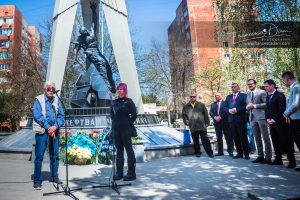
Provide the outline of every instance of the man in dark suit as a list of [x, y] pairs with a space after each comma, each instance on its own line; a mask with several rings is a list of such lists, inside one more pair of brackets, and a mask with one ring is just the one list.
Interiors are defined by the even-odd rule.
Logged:
[[233, 141], [230, 131], [227, 117], [228, 118], [227, 114], [224, 109], [225, 103], [226, 102], [222, 100], [222, 98], [221, 94], [217, 92], [216, 94], [215, 92], [215, 97], [216, 101], [215, 102], [211, 104], [210, 115], [213, 118], [214, 122], [215, 130], [217, 138], [218, 150], [218, 154], [214, 155], [216, 156], [220, 156], [224, 155], [223, 148], [223, 133], [225, 138], [227, 146], [227, 151], [229, 155], [233, 157], [233, 146], [234, 148]]
[[266, 98], [266, 107], [265, 111], [266, 115], [266, 120], [270, 128], [270, 132], [274, 150], [275, 152], [275, 160], [270, 164], [275, 165], [283, 165], [282, 158], [282, 153], [287, 153], [287, 155], [289, 162], [288, 168], [295, 168], [296, 164], [294, 153], [294, 149], [292, 137], [287, 130], [289, 129], [285, 121], [283, 114], [286, 108], [286, 99], [284, 94], [279, 92], [275, 89], [276, 85], [274, 81], [270, 79], [265, 81], [264, 84], [266, 91], [269, 94]]
[[226, 97], [224, 109], [225, 111], [228, 115], [228, 120], [230, 127], [231, 133], [233, 137], [234, 143], [236, 147], [237, 153], [233, 158], [243, 158], [243, 154], [244, 154], [244, 158], [248, 160], [250, 159], [249, 154], [249, 142], [247, 137], [246, 118], [246, 99], [247, 95], [246, 94], [239, 91], [239, 87], [237, 83], [232, 83], [231, 85], [232, 93]]

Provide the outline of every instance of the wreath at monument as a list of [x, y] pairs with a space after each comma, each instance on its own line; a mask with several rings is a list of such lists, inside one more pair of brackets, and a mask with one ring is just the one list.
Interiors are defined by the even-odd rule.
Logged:
[[108, 136], [109, 131], [105, 130], [94, 130], [93, 132], [87, 133], [81, 130], [75, 130], [72, 134], [71, 130], [67, 132], [68, 142], [68, 147], [67, 151], [68, 155], [68, 160], [66, 160], [65, 152], [66, 150], [66, 142], [65, 133], [63, 132], [60, 133], [60, 154], [62, 159], [65, 163], [68, 162], [68, 164], [84, 165], [87, 164], [96, 164], [100, 163], [105, 164], [110, 164], [110, 160], [113, 147]]

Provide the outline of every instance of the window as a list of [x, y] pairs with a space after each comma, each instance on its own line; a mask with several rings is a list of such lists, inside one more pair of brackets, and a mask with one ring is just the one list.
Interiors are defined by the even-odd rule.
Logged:
[[183, 17], [187, 17], [188, 15], [188, 10], [186, 8], [183, 12]]
[[13, 23], [13, 19], [11, 18], [7, 18], [6, 21], [7, 24], [12, 24]]
[[8, 48], [10, 46], [11, 42], [12, 41], [6, 40], [0, 40], [0, 47], [4, 47]]
[[228, 42], [223, 42], [223, 48], [228, 48]]
[[260, 58], [260, 52], [256, 51], [255, 52], [251, 52], [251, 59], [256, 59], [256, 60]]
[[185, 20], [185, 25], [184, 26], [186, 30], [189, 26], [190, 25], [188, 20]]
[[8, 81], [6, 78], [2, 77], [0, 77], [0, 83], [7, 83]]
[[236, 6], [232, 6], [230, 9], [230, 12], [235, 13], [237, 9], [237, 7]]
[[226, 61], [230, 61], [230, 54], [224, 54], [224, 60]]
[[0, 31], [0, 35], [5, 35], [10, 36], [12, 33], [12, 28], [1, 28]]
[[190, 32], [188, 30], [185, 35], [186, 36], [186, 40], [190, 40]]
[[4, 59], [8, 58], [8, 53], [6, 52], [0, 52], [0, 59]]
[[8, 64], [0, 64], [0, 71], [5, 71], [10, 70], [10, 65]]

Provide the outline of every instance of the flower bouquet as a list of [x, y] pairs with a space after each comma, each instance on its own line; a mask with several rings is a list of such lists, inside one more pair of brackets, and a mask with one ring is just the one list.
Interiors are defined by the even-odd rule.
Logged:
[[113, 148], [112, 140], [110, 139], [109, 132], [110, 134], [109, 130], [103, 130], [102, 134], [99, 136], [97, 144], [98, 148], [97, 147], [98, 151], [97, 153], [98, 155], [98, 161], [99, 163], [108, 165], [111, 163], [111, 159]]
[[84, 165], [88, 162], [87, 161], [91, 160], [92, 156], [90, 149], [86, 148], [82, 148], [82, 147], [76, 145], [76, 144], [72, 146], [74, 147], [69, 147], [67, 151], [67, 152], [69, 156], [69, 161], [77, 165]]
[[95, 130], [89, 133], [82, 131], [77, 130], [73, 133], [70, 131], [67, 132], [68, 144], [68, 151], [67, 149], [68, 156], [68, 160], [66, 160], [65, 155], [66, 146], [65, 148], [66, 140], [65, 136], [63, 132], [60, 134], [61, 146], [61, 155], [64, 159], [64, 162], [68, 162], [70, 164], [75, 164], [79, 165], [86, 164], [98, 164], [96, 163], [110, 164], [111, 153], [113, 149], [111, 142], [108, 136], [110, 131], [106, 130]]

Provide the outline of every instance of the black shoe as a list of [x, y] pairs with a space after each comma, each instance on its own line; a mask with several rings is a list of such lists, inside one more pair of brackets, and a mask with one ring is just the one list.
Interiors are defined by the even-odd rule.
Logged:
[[238, 154], [234, 156], [233, 155], [233, 159], [243, 158], [243, 155]]
[[295, 170], [296, 171], [300, 171], [300, 167], [295, 167], [294, 171]]
[[272, 160], [270, 159], [266, 159], [263, 161], [259, 163], [262, 164], [271, 164], [272, 162]]
[[276, 160], [276, 159], [269, 164], [271, 165], [283, 165], [283, 161], [281, 160]]
[[296, 166], [296, 162], [289, 162], [288, 166], [286, 167], [289, 168], [295, 168]]
[[195, 156], [197, 157], [201, 157], [201, 153], [196, 153]]
[[52, 178], [49, 182], [57, 184], [62, 184], [62, 180], [61, 182], [59, 178], [55, 178], [54, 181]]
[[259, 163], [265, 160], [264, 157], [257, 157], [256, 159], [251, 162], [253, 163]]
[[124, 175], [123, 177], [123, 173], [118, 173], [117, 171], [116, 175], [113, 176], [113, 180], [119, 180], [123, 179]]
[[208, 154], [208, 157], [213, 158], [214, 156], [214, 154]]
[[249, 160], [250, 159], [249, 155], [244, 155], [244, 159]]
[[229, 153], [229, 156], [232, 157], [233, 157], [233, 153]]
[[213, 155], [215, 156], [224, 156], [224, 154], [218, 154], [220, 153]]
[[255, 154], [256, 150], [252, 150], [248, 153], [252, 154]]
[[41, 190], [42, 189], [42, 185], [39, 183], [35, 183], [33, 187], [34, 187], [34, 190]]
[[126, 174], [128, 175], [124, 176], [123, 181], [132, 181], [136, 179], [136, 174], [135, 173], [133, 174], [129, 173], [131, 174]]

